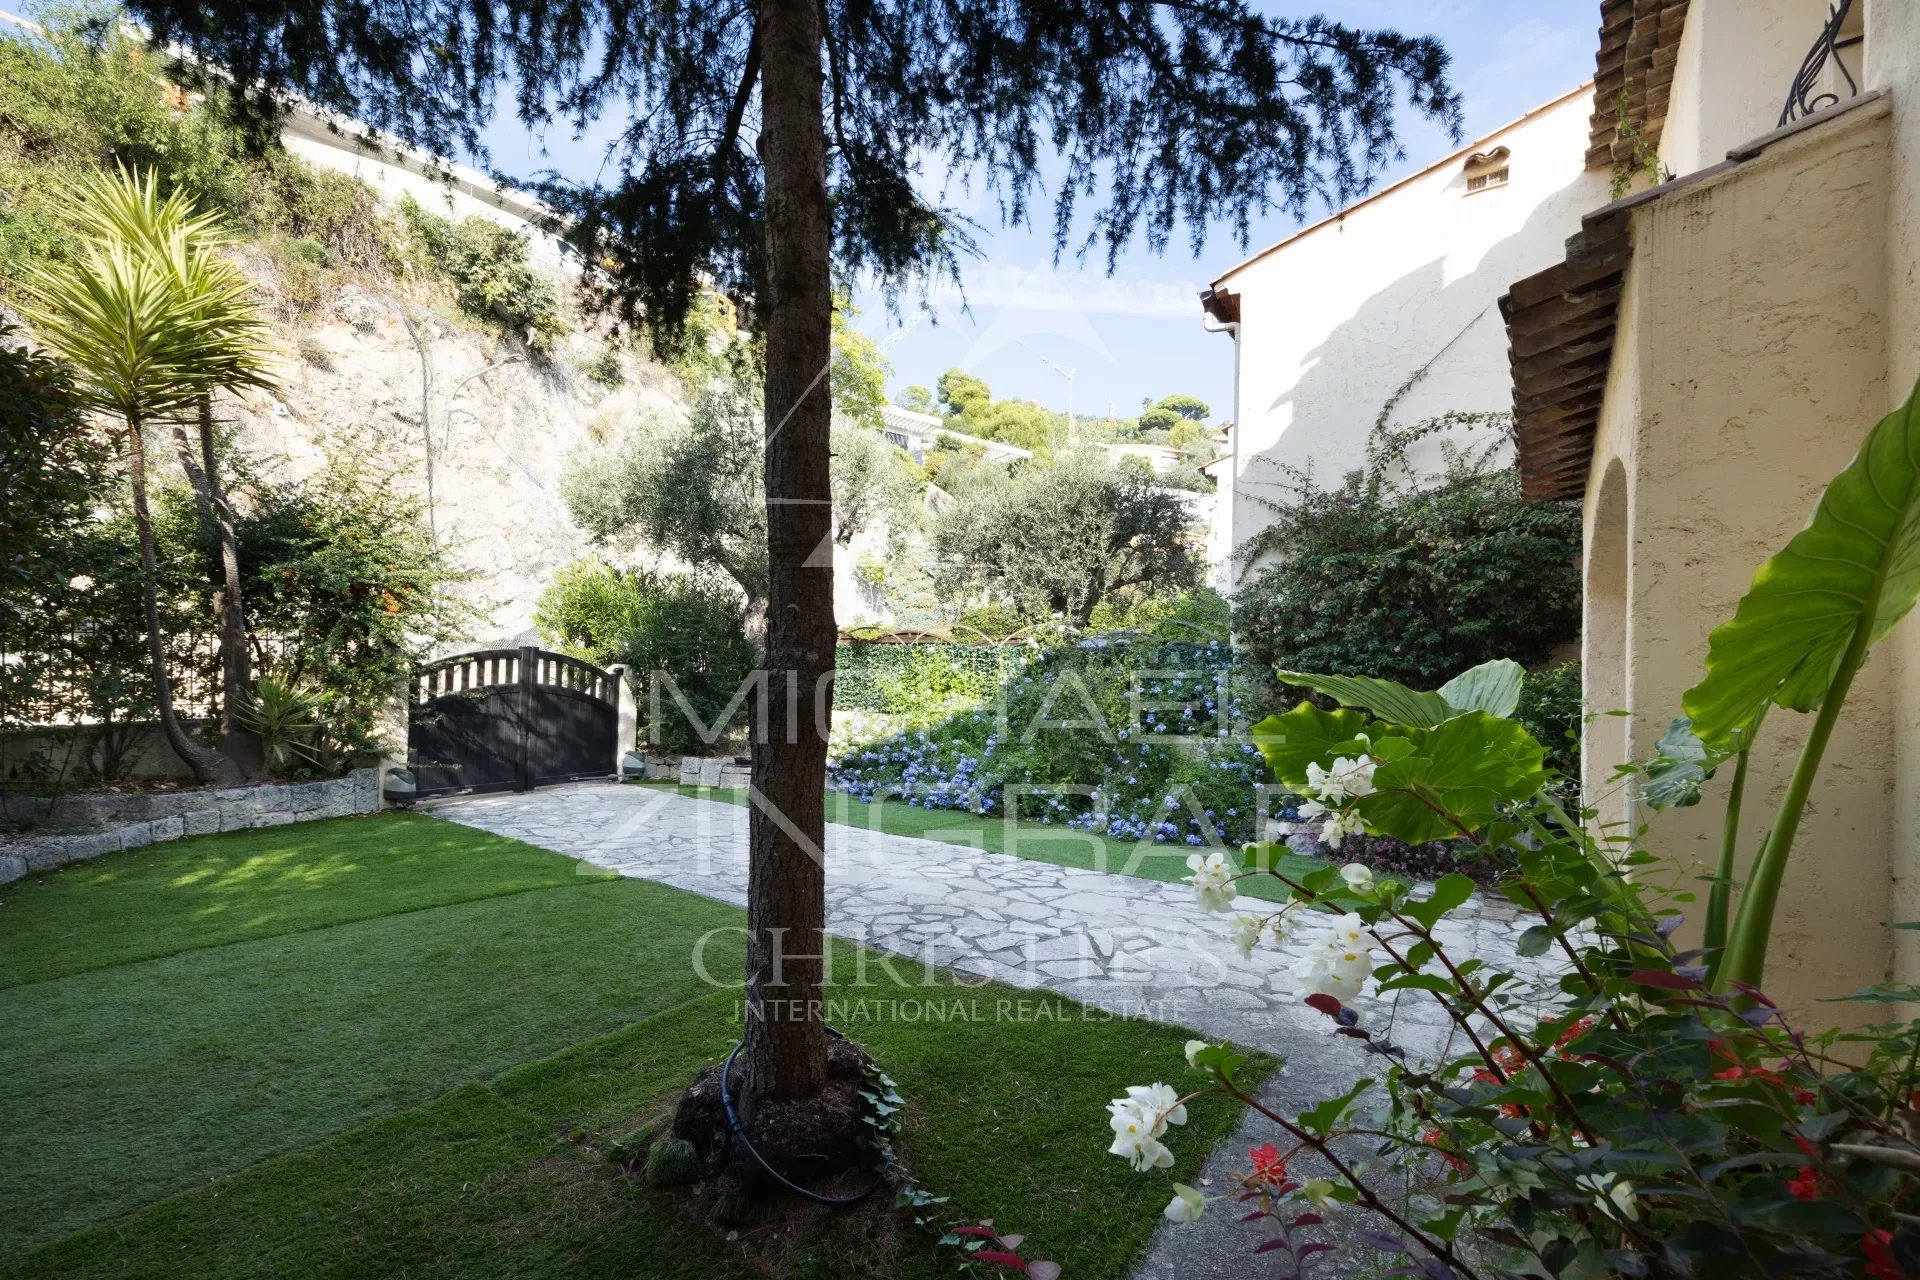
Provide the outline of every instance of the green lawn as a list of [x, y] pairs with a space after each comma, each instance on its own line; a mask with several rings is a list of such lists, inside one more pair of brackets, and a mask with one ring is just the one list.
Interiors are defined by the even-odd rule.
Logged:
[[[962, 811], [920, 808], [902, 800], [868, 803], [841, 791], [829, 790], [825, 797], [827, 821], [982, 849], [1064, 866], [1175, 883], [1192, 874], [1185, 860], [1199, 850], [1183, 845], [1112, 840], [1098, 834], [1031, 822], [1009, 822], [1001, 817], [978, 817]], [[691, 796], [741, 805], [749, 803], [745, 789], [692, 787], [663, 781], [635, 784], [673, 790]], [[1290, 891], [1272, 877], [1251, 877], [1239, 881], [1240, 893], [1268, 900], [1286, 901]], [[1281, 855], [1276, 869], [1292, 877], [1326, 866], [1323, 861], [1289, 853]]]
[[[683, 1200], [622, 1178], [594, 1145], [665, 1111], [688, 1078], [737, 1040], [736, 993], [706, 986], [689, 961], [704, 934], [711, 973], [738, 973], [740, 911], [659, 885], [583, 877], [568, 859], [426, 818], [386, 815], [179, 842], [29, 879], [0, 891], [0, 972], [37, 975], [0, 992], [0, 1067], [9, 1083], [9, 1115], [0, 1150], [0, 1277], [61, 1276], [930, 1276], [939, 1274], [928, 1238], [881, 1206], [747, 1231], [730, 1242]], [[955, 1215], [993, 1216], [1076, 1276], [1122, 1276], [1155, 1222], [1167, 1185], [1104, 1154], [1103, 1104], [1127, 1083], [1183, 1077], [1183, 1032], [997, 986], [900, 989], [876, 966], [839, 1015], [909, 1095], [904, 1151], [920, 1182], [953, 1197]], [[1186, 1173], [1234, 1119], [1226, 1107], [1201, 1107], [1172, 1142]], [[943, 1021], [898, 1018], [901, 1000], [965, 1014]]]
[[342, 820], [325, 824], [325, 839], [313, 839], [311, 825], [284, 826], [143, 848], [84, 862], [0, 888], [0, 988], [145, 959], [412, 910], [613, 876], [529, 846], [415, 815], [387, 814], [377, 822]]

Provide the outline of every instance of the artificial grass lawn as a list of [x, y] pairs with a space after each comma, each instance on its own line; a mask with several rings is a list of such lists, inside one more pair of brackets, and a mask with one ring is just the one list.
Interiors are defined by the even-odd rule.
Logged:
[[[385, 817], [288, 831], [272, 876], [231, 878], [241, 836], [213, 837], [140, 854], [138, 873], [95, 881], [91, 898], [31, 880], [6, 905], [8, 955], [47, 968], [85, 925], [90, 901], [130, 956], [181, 939], [169, 913], [134, 908], [141, 888], [160, 885], [173, 909], [257, 929], [326, 920], [329, 881], [348, 910], [377, 906], [377, 894], [355, 879], [383, 874], [374, 861], [303, 891], [301, 834], [316, 865], [338, 866], [337, 832], [364, 828], [421, 875], [400, 877], [398, 914], [279, 933], [25, 984], [0, 993], [0, 1066], [10, 1083], [10, 1122], [0, 1138], [0, 1255], [52, 1240], [0, 1266], [0, 1276], [539, 1275], [726, 1277], [773, 1273], [804, 1277], [937, 1274], [928, 1240], [884, 1206], [743, 1232], [744, 1248], [702, 1223], [677, 1194], [649, 1191], [572, 1139], [578, 1129], [617, 1134], [667, 1110], [687, 1079], [737, 1039], [735, 993], [711, 991], [690, 969], [694, 941], [718, 927], [706, 956], [716, 975], [740, 972], [739, 910], [643, 882], [576, 883], [570, 860], [428, 819]], [[1105, 1152], [1104, 1103], [1126, 1084], [1184, 1075], [1181, 1032], [998, 986], [901, 989], [876, 965], [831, 1015], [874, 1053], [907, 1093], [906, 1154], [920, 1182], [952, 1198], [954, 1215], [992, 1216], [1077, 1276], [1121, 1275], [1157, 1221], [1167, 1177], [1136, 1175]], [[1200, 1107], [1172, 1142], [1186, 1174], [1235, 1119], [1227, 1107]], [[433, 907], [434, 893], [544, 875], [551, 886]], [[426, 875], [433, 850], [466, 850]], [[858, 958], [841, 952], [835, 973], [849, 982]]]
[[[1109, 839], [1099, 834], [1024, 821], [1010, 823], [1004, 817], [980, 817], [956, 810], [924, 809], [897, 798], [880, 804], [862, 801], [845, 792], [829, 789], [825, 797], [827, 821], [965, 846], [1075, 868], [1173, 883], [1191, 875], [1185, 859], [1199, 850], [1180, 844], [1161, 845]], [[637, 784], [674, 790], [686, 795], [741, 805], [750, 803], [745, 789], [685, 787], [673, 781]], [[1239, 893], [1274, 901], [1287, 901], [1291, 892], [1273, 877], [1255, 876], [1238, 881]], [[1321, 860], [1284, 852], [1275, 863], [1279, 873], [1294, 877], [1328, 865]]]
[[197, 838], [153, 846], [77, 863], [0, 888], [0, 988], [144, 959], [410, 910], [610, 877], [610, 873], [520, 843], [415, 815], [390, 813]]

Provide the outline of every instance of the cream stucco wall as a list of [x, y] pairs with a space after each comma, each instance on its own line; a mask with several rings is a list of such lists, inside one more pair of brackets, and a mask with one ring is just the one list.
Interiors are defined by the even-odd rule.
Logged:
[[[1691, 0], [1675, 69], [1669, 108], [1659, 146], [1661, 163], [1676, 176], [1684, 176], [1722, 161], [1731, 149], [1775, 128], [1793, 79], [1827, 19], [1829, 0]], [[1859, 50], [1845, 55], [1857, 74]]]
[[[1361, 466], [1377, 417], [1393, 402], [1392, 421], [1405, 426], [1453, 410], [1509, 411], [1513, 394], [1505, 336], [1496, 301], [1514, 280], [1559, 259], [1582, 214], [1606, 201], [1608, 178], [1583, 166], [1592, 95], [1583, 88], [1355, 208], [1229, 271], [1215, 287], [1240, 297], [1232, 471], [1232, 508], [1221, 512], [1230, 532], [1219, 540], [1237, 548], [1269, 521], [1259, 496], [1276, 496], [1286, 466], [1310, 471], [1325, 485]], [[1468, 153], [1509, 147], [1509, 185], [1468, 194], [1464, 169]], [[1434, 473], [1442, 466], [1437, 438], [1414, 453], [1415, 470]]]
[[[1633, 256], [1618, 326], [1618, 340], [1585, 501], [1589, 550], [1588, 687], [1592, 711], [1626, 710], [1627, 720], [1601, 716], [1590, 723], [1585, 763], [1589, 796], [1607, 818], [1647, 825], [1647, 847], [1668, 859], [1677, 889], [1706, 891], [1690, 878], [1710, 873], [1717, 857], [1723, 783], [1697, 808], [1656, 813], [1642, 810], [1608, 778], [1622, 748], [1644, 760], [1702, 670], [1710, 628], [1729, 617], [1758, 565], [1802, 527], [1824, 485], [1843, 467], [1887, 404], [1886, 366], [1889, 103], [1883, 98], [1785, 138], [1737, 168], [1664, 192], [1632, 211]], [[1889, 883], [1893, 864], [1894, 756], [1891, 653], [1881, 653], [1863, 671], [1835, 737], [1784, 888], [1770, 958], [1768, 988], [1817, 1026], [1853, 1016], [1850, 1006], [1814, 1004], [1886, 978], [1891, 961]], [[1807, 717], [1775, 712], [1756, 751], [1742, 845], [1749, 857], [1777, 801], [1805, 731]]]
[[[1886, 278], [1888, 293], [1886, 408], [1893, 409], [1920, 379], [1920, 7], [1907, 0], [1873, 0], [1868, 10], [1867, 80], [1870, 85], [1891, 90], [1893, 136], [1890, 149]], [[1909, 618], [1886, 642], [1894, 666], [1892, 707], [1895, 729], [1894, 849], [1892, 915], [1898, 921], [1920, 920], [1920, 619]], [[1895, 979], [1920, 983], [1920, 932], [1901, 931], [1895, 935]]]

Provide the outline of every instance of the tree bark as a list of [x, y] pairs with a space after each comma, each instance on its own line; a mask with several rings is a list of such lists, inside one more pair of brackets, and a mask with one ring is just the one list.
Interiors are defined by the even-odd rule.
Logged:
[[157, 555], [148, 498], [142, 421], [130, 416], [127, 421], [128, 445], [128, 472], [142, 564], [142, 602], [154, 683], [156, 708], [164, 736], [174, 751], [202, 784], [233, 785], [245, 780], [236, 764], [219, 752], [195, 742], [181, 724], [174, 708], [157, 603]]
[[822, 31], [818, 0], [757, 0], [763, 120], [759, 146], [764, 173], [768, 276], [765, 470], [769, 564], [767, 635], [768, 713], [753, 744], [755, 800], [750, 820], [748, 1001], [745, 1049], [747, 1101], [810, 1099], [821, 1093], [827, 1078], [826, 1040], [820, 1006], [825, 911], [823, 848], [826, 745], [811, 698], [832, 696], [819, 678], [833, 669], [837, 632], [832, 603], [829, 361], [832, 305], [829, 264], [831, 245], [822, 102]]
[[245, 619], [233, 514], [221, 483], [214, 446], [211, 398], [202, 396], [198, 406], [199, 436], [198, 460], [183, 427], [176, 423], [172, 432], [178, 458], [192, 488], [203, 533], [216, 549], [219, 564], [212, 572], [212, 609], [218, 628], [222, 678], [220, 738], [222, 752], [251, 778], [263, 774], [265, 761], [260, 739], [240, 724], [235, 711], [252, 695], [251, 648]]

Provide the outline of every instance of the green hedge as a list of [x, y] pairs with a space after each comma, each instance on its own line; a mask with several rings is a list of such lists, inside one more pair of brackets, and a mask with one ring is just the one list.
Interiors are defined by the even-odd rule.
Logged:
[[836, 652], [835, 709], [903, 715], [943, 714], [956, 709], [981, 705], [1008, 674], [1022, 665], [1029, 652], [1024, 646], [940, 644], [870, 644], [840, 646]]

